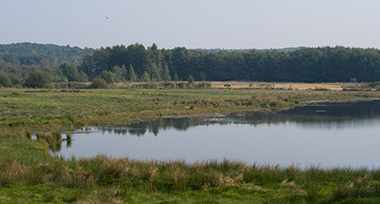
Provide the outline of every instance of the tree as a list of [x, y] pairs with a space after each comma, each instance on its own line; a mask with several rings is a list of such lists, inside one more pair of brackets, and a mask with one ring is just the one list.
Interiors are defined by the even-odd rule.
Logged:
[[8, 74], [6, 72], [0, 71], [0, 86], [3, 86], [7, 87], [12, 86], [12, 81]]
[[13, 73], [10, 73], [8, 74], [11, 80], [13, 85], [20, 84], [20, 80], [18, 75]]
[[188, 79], [188, 83], [190, 83], [190, 84], [194, 82], [194, 79], [191, 74]]
[[177, 74], [176, 71], [173, 77], [173, 78], [175, 82], [179, 81], [179, 79]]
[[53, 82], [52, 81], [50, 74], [41, 70], [33, 69], [29, 74], [27, 78], [25, 78], [25, 82], [24, 85], [28, 87], [33, 87], [33, 88], [37, 87], [40, 88], [44, 87], [45, 84]]
[[123, 75], [122, 69], [117, 65], [113, 67], [112, 70], [112, 71], [114, 75], [114, 80], [116, 83], [120, 82], [120, 81], [122, 77], [122, 73]]
[[141, 81], [145, 82], [149, 82], [150, 81], [150, 77], [147, 71], [145, 71], [141, 78]]
[[165, 64], [163, 69], [162, 78], [164, 81], [171, 81], [171, 78], [169, 68], [167, 65], [168, 64]]
[[199, 77], [200, 80], [205, 81], [206, 80], [206, 76], [204, 72], [200, 72]]
[[82, 71], [79, 72], [80, 77], [80, 81], [83, 82], [88, 82], [88, 77], [86, 73]]
[[66, 76], [69, 81], [80, 81], [80, 76], [78, 72], [77, 68], [75, 64], [69, 62], [65, 62], [60, 65], [59, 68], [62, 72], [64, 76]]
[[123, 82], [124, 82], [128, 80], [128, 72], [124, 64], [123, 66], [122, 64], [121, 73], [122, 71], [121, 76]]
[[94, 65], [90, 50], [86, 47], [84, 50], [83, 59], [81, 60], [83, 60], [81, 68], [91, 79], [92, 77]]
[[108, 84], [112, 84], [116, 82], [118, 81], [116, 81], [116, 77], [115, 73], [114, 73], [110, 71], [109, 70], [106, 74], [106, 78], [105, 76], [106, 81]]
[[132, 82], [136, 82], [138, 78], [136, 74], [132, 65], [130, 65], [129, 70], [129, 81]]
[[154, 62], [151, 67], [152, 71], [152, 78], [151, 76], [152, 81], [158, 82], [161, 81], [161, 77], [159, 68]]

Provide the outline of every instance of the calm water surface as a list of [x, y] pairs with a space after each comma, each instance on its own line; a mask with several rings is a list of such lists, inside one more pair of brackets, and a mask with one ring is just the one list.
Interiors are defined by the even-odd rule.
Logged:
[[73, 155], [77, 157], [89, 157], [104, 154], [111, 157], [128, 157], [136, 159], [147, 159], [170, 160], [183, 159], [190, 162], [215, 159], [220, 160], [225, 159], [243, 161], [249, 163], [267, 164], [287, 166], [293, 164], [305, 167], [312, 165], [319, 165], [323, 167], [380, 167], [380, 101], [334, 104], [319, 104], [304, 106], [299, 106], [294, 109], [272, 113], [255, 112], [249, 113], [239, 113], [223, 116], [219, 115], [207, 118], [165, 118], [155, 121], [135, 123], [121, 128], [111, 127], [102, 128], [92, 127], [89, 133], [80, 132], [73, 135], [71, 146], [67, 148], [64, 143], [60, 152], [64, 157], [69, 158]]

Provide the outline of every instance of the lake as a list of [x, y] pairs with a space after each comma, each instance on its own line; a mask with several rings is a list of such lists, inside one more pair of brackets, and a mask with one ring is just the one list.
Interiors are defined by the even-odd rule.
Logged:
[[208, 160], [237, 160], [252, 164], [265, 164], [287, 166], [294, 164], [303, 167], [318, 165], [325, 168], [334, 167], [359, 167], [376, 168], [380, 167], [380, 101], [361, 101], [345, 103], [333, 103], [302, 105], [289, 110], [258, 112], [245, 112], [222, 115], [215, 113], [214, 117], [184, 117], [178, 118], [166, 117], [153, 121], [134, 123], [121, 127], [92, 127], [87, 131], [77, 131], [72, 135], [73, 139], [70, 146], [63, 143], [58, 154], [62, 154], [65, 158], [70, 158], [73, 154], [76, 158], [94, 156], [102, 154], [112, 157], [127, 157], [144, 160], [175, 160], [180, 159], [189, 162]]

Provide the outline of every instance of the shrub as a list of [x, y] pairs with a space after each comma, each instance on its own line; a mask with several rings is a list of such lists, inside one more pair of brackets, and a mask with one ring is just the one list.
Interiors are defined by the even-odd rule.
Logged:
[[377, 81], [373, 82], [369, 84], [372, 88], [376, 88], [376, 87], [380, 86], [380, 81]]
[[225, 86], [223, 87], [230, 87], [232, 86], [228, 83], [223, 85]]
[[0, 71], [0, 86], [3, 86], [8, 87], [12, 85], [12, 81], [10, 77], [6, 72]]
[[30, 72], [28, 77], [25, 80], [24, 86], [35, 88], [36, 87], [40, 88], [44, 87], [44, 85], [52, 82], [52, 80], [50, 74], [47, 72], [35, 69]]
[[94, 88], [107, 88], [107, 82], [105, 80], [98, 78], [94, 78], [92, 81], [91, 87], [92, 86]]
[[47, 83], [49, 84], [45, 84], [44, 87], [44, 88], [49, 89], [55, 89], [55, 85], [52, 83]]

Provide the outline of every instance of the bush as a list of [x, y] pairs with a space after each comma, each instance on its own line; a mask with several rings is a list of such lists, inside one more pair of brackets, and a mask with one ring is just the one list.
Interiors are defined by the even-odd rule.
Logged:
[[0, 86], [3, 86], [8, 87], [12, 85], [12, 81], [10, 77], [6, 72], [0, 71]]
[[96, 88], [107, 88], [107, 82], [105, 80], [98, 78], [94, 78], [92, 81], [91, 87]]
[[47, 72], [35, 69], [30, 72], [29, 75], [25, 80], [24, 86], [35, 88], [36, 87], [40, 88], [44, 87], [44, 85], [52, 82], [52, 80], [50, 74]]
[[44, 87], [44, 88], [49, 89], [55, 89], [55, 85], [52, 83], [47, 83], [49, 84], [45, 84]]
[[225, 86], [223, 87], [230, 87], [232, 86], [228, 83], [223, 85]]
[[373, 82], [369, 84], [371, 86], [369, 87], [375, 88], [379, 86], [380, 86], [380, 81], [376, 81], [374, 82]]

